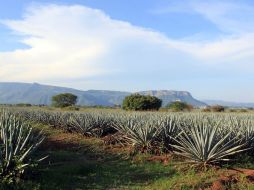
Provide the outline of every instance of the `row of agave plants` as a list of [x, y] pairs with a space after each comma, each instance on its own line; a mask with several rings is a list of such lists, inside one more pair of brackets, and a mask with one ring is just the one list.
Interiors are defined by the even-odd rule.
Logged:
[[235, 157], [240, 153], [244, 151], [252, 154], [254, 142], [254, 115], [249, 114], [226, 114], [196, 113], [170, 113], [148, 112], [123, 112], [101, 111], [79, 112], [63, 112], [39, 110], [16, 110], [12, 110], [17, 115], [27, 120], [45, 124], [72, 132], [77, 132], [87, 136], [93, 136], [98, 137], [111, 136], [112, 143], [120, 143], [124, 145], [133, 147], [133, 151], [148, 152], [156, 154], [170, 151], [184, 157], [189, 161], [204, 166], [218, 164]]
[[26, 122], [20, 118], [9, 112], [5, 110], [1, 110], [0, 113], [0, 183], [10, 183], [15, 182], [24, 174], [25, 170], [36, 165], [37, 163], [45, 158], [37, 159], [32, 155], [44, 139], [44, 137], [41, 132], [35, 130]]

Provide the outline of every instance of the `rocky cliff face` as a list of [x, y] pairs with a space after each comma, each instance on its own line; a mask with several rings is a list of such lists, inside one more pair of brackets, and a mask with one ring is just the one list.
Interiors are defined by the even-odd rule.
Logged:
[[[131, 94], [130, 92], [113, 91], [101, 90], [91, 90], [85, 91], [68, 88], [55, 86], [43, 85], [36, 83], [31, 84], [29, 83], [0, 83], [0, 104], [14, 104], [21, 103], [40, 104], [51, 105], [51, 97], [57, 94], [62, 93], [72, 93], [78, 96], [78, 104], [81, 105], [93, 106], [96, 105], [109, 106], [120, 105], [125, 97]], [[183, 101], [198, 107], [201, 106], [205, 106], [206, 104], [197, 100], [192, 97], [190, 93], [185, 91], [158, 90], [153, 90], [149, 91], [142, 91], [137, 93], [145, 95], [150, 95], [155, 96], [163, 100], [163, 106], [167, 105], [169, 102], [178, 101]]]
[[166, 106], [168, 103], [178, 101], [186, 102], [194, 106], [199, 107], [206, 106], [206, 104], [198, 100], [194, 99], [190, 93], [186, 91], [178, 91], [164, 90], [160, 90], [154, 91], [156, 90], [153, 90], [149, 91], [143, 91], [139, 92], [140, 94], [147, 95], [155, 96], [159, 98], [163, 101], [163, 106]]

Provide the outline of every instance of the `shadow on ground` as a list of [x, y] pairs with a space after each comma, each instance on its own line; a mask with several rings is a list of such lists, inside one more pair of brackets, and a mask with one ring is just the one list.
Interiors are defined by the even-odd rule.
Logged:
[[[160, 163], [140, 162], [141, 163], [134, 162], [130, 159], [125, 159], [123, 154], [119, 154], [119, 152], [111, 153], [105, 150], [103, 143], [97, 139], [82, 138], [75, 136], [75, 134], [64, 134], [55, 134], [49, 137], [42, 147], [37, 156], [45, 155], [49, 155], [49, 158], [41, 163], [36, 172], [30, 174], [29, 180], [26, 183], [24, 189], [63, 190], [100, 189], [106, 190], [107, 189], [139, 189], [150, 184], [154, 181], [163, 178], [168, 178], [175, 173], [171, 166], [165, 166]], [[23, 189], [20, 185], [19, 189]]]

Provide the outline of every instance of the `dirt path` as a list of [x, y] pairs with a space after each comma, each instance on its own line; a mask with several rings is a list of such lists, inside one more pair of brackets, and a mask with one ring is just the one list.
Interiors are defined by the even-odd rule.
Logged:
[[39, 155], [49, 155], [49, 158], [40, 165], [39, 170], [32, 183], [38, 185], [40, 189], [50, 190], [53, 189], [65, 190], [98, 189], [141, 189], [159, 178], [167, 178], [174, 174], [172, 167], [161, 164], [156, 165], [148, 162], [136, 164], [132, 160], [127, 158], [128, 156], [126, 150], [116, 145], [112, 146], [108, 145], [104, 145], [103, 140], [95, 138], [86, 138], [77, 134], [66, 133], [60, 130], [50, 128], [46, 126], [39, 126], [44, 128], [44, 131], [47, 137], [40, 149]]
[[[38, 172], [34, 174], [30, 184], [31, 188], [24, 189], [45, 190], [77, 190], [100, 189], [104, 190], [117, 189], [177, 189], [217, 190], [244, 189], [254, 182], [254, 170], [237, 169], [233, 170], [219, 169], [218, 171], [207, 173], [197, 173], [193, 174], [191, 170], [186, 172], [176, 169], [172, 164], [171, 156], [153, 156], [145, 158], [138, 156], [133, 159], [128, 159], [128, 150], [116, 145], [105, 145], [102, 139], [92, 138], [86, 138], [77, 134], [66, 133], [61, 130], [51, 128], [46, 126], [38, 126], [43, 129], [47, 137], [40, 149], [39, 155], [49, 155], [49, 158], [40, 165]], [[213, 180], [208, 180], [213, 176]]]

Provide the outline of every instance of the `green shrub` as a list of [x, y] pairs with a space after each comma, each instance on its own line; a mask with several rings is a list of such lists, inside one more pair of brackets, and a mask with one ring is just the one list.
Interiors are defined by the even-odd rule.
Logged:
[[16, 104], [16, 106], [23, 107], [31, 107], [32, 105], [28, 103], [18, 103], [20, 104]]
[[244, 113], [248, 112], [248, 110], [243, 108], [238, 110], [240, 111], [238, 112]]
[[125, 110], [157, 110], [161, 107], [162, 101], [156, 97], [152, 96], [148, 96], [137, 94], [132, 94], [132, 95], [125, 97], [125, 98], [122, 104], [122, 108]]
[[177, 101], [175, 102], [170, 103], [166, 106], [169, 110], [170, 109], [174, 111], [191, 111], [193, 108], [193, 106], [188, 104], [184, 102]]
[[225, 107], [220, 105], [215, 105], [210, 107], [211, 111], [216, 112], [224, 112], [225, 111]]
[[79, 111], [81, 109], [77, 106], [67, 106], [69, 107], [64, 107], [64, 110], [69, 111]]
[[61, 107], [61, 108], [70, 106], [74, 106], [76, 104], [77, 100], [77, 96], [73, 94], [69, 93], [62, 93], [64, 94], [59, 94], [52, 97], [52, 105], [56, 107]]
[[230, 109], [227, 111], [232, 113], [238, 111], [235, 109]]
[[203, 109], [202, 108], [202, 112], [211, 112], [211, 110], [209, 106]]

